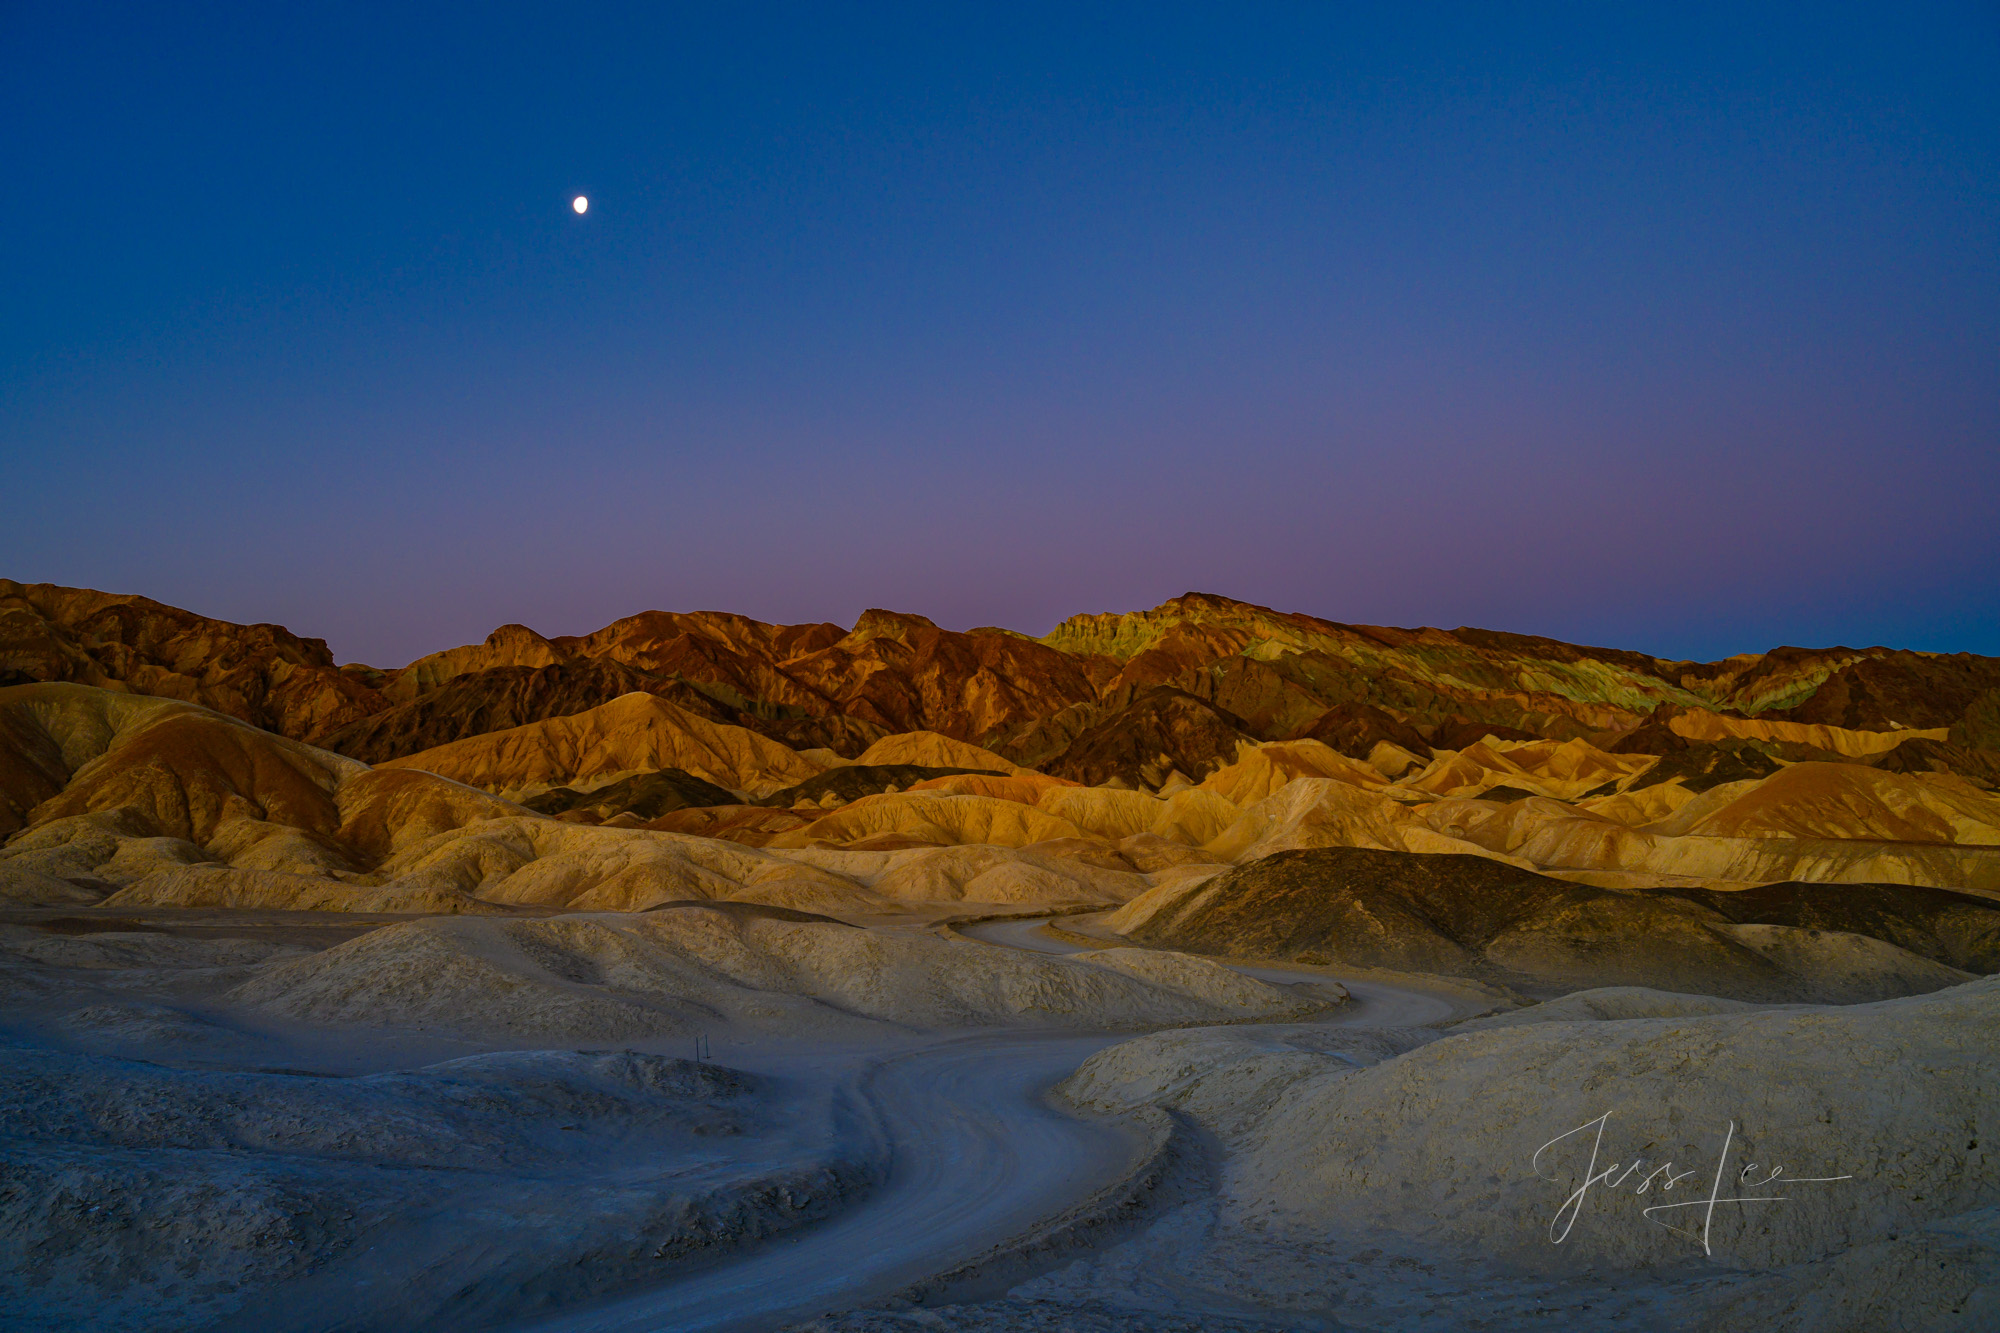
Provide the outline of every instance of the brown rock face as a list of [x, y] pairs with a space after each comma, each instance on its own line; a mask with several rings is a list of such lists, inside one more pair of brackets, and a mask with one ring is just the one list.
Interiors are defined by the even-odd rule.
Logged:
[[[831, 625], [777, 626], [720, 613], [673, 614], [654, 611], [616, 622], [589, 636], [543, 640], [561, 668], [576, 673], [588, 663], [630, 689], [656, 693], [722, 721], [745, 726], [799, 748], [829, 748], [850, 758], [884, 735], [923, 729], [971, 741], [1098, 696], [1088, 664], [1020, 635], [991, 630], [962, 634], [941, 629], [922, 617], [870, 610], [850, 632]], [[410, 692], [417, 701], [458, 685], [461, 693], [436, 712], [462, 712], [477, 694], [470, 681], [486, 658], [521, 648], [489, 642], [489, 649], [459, 649], [422, 660], [396, 676], [386, 693]], [[436, 680], [412, 688], [405, 683], [420, 670]], [[707, 703], [690, 704], [685, 687], [695, 686]], [[503, 690], [516, 688], [508, 676], [494, 681]]]
[[1328, 710], [1288, 739], [1315, 739], [1350, 757], [1365, 760], [1377, 744], [1386, 741], [1401, 747], [1420, 758], [1428, 759], [1433, 751], [1424, 736], [1413, 727], [1381, 709], [1364, 704], [1346, 703]]
[[1973, 699], [1961, 718], [1951, 727], [1948, 738], [1952, 744], [1970, 749], [2000, 751], [2000, 688], [1986, 690]]
[[1693, 743], [1672, 729], [1668, 722], [1669, 710], [1661, 710], [1638, 727], [1603, 746], [1608, 753], [1666, 755], [1687, 749]]
[[199, 616], [144, 598], [0, 579], [0, 685], [62, 680], [195, 702], [281, 734], [306, 739], [321, 736], [381, 709], [385, 701], [363, 681], [337, 668], [323, 640], [301, 638], [274, 624], [240, 625]]
[[651, 830], [718, 839], [755, 847], [765, 846], [775, 837], [805, 826], [809, 820], [790, 811], [740, 805], [712, 807], [692, 807], [668, 813], [642, 825]]
[[463, 738], [584, 712], [632, 692], [652, 693], [713, 721], [735, 723], [738, 715], [683, 682], [667, 680], [610, 661], [582, 659], [540, 667], [502, 666], [455, 675], [407, 702], [354, 722], [318, 740], [319, 745], [372, 764], [416, 753]]
[[1632, 725], [1662, 703], [1714, 708], [1716, 701], [1675, 679], [1684, 666], [1637, 654], [1472, 629], [1450, 631], [1339, 624], [1201, 594], [1188, 594], [1145, 613], [1073, 617], [1043, 640], [1071, 651], [1096, 653], [1123, 663], [1106, 692], [1164, 683], [1205, 698], [1242, 718], [1258, 739], [1275, 740], [1299, 733], [1332, 706], [1364, 703], [1420, 728], [1465, 718], [1537, 737], [1567, 739]]
[[1836, 670], [1803, 702], [1768, 716], [1861, 730], [1949, 728], [1960, 721], [1983, 693], [2000, 689], [2000, 660], [1964, 654], [1944, 655], [1874, 649], [1867, 655]]
[[[369, 871], [395, 846], [496, 816], [523, 814], [519, 808], [422, 773], [385, 773], [196, 706], [64, 682], [0, 688], [0, 833], [27, 822], [52, 837], [41, 849], [69, 849], [77, 863], [56, 872], [102, 893], [112, 887], [81, 866], [102, 865], [117, 847], [139, 856], [123, 878], [142, 877], [148, 868], [183, 866], [205, 858], [255, 870], [272, 869], [331, 877]], [[53, 785], [55, 791], [22, 808]]]
[[1639, 776], [1629, 789], [1636, 791], [1678, 778], [1688, 790], [1699, 793], [1727, 783], [1768, 776], [1778, 769], [1778, 763], [1750, 742], [1738, 742], [1731, 744], [1686, 744], [1665, 754], [1659, 763]]
[[1442, 722], [1433, 732], [1430, 744], [1437, 749], [1464, 750], [1490, 737], [1501, 741], [1528, 741], [1542, 739], [1539, 733], [1515, 727], [1456, 717]]
[[967, 775], [1005, 777], [997, 771], [904, 764], [869, 765], [857, 764], [834, 768], [802, 783], [765, 797], [756, 804], [776, 808], [787, 808], [804, 803], [817, 804], [830, 796], [843, 803], [895, 789], [899, 791], [908, 790], [917, 784], [939, 778]]
[[621, 780], [583, 794], [560, 786], [522, 803], [526, 808], [540, 814], [561, 815], [576, 812], [586, 814], [591, 822], [602, 822], [622, 814], [636, 815], [635, 824], [685, 809], [738, 805], [737, 795], [682, 770], [670, 768]]
[[95, 811], [133, 811], [158, 833], [206, 845], [222, 824], [236, 820], [269, 822], [329, 838], [342, 822], [333, 795], [338, 779], [306, 753], [253, 730], [231, 726], [193, 712], [156, 722], [37, 811], [42, 822]]
[[1098, 696], [1091, 674], [1078, 659], [1024, 637], [995, 630], [963, 634], [942, 630], [922, 617], [869, 610], [851, 633], [824, 649], [783, 663], [783, 671], [827, 702], [828, 710], [860, 718], [895, 732], [927, 730], [972, 742]]
[[549, 640], [525, 626], [510, 624], [495, 629], [482, 644], [464, 646], [425, 656], [394, 673], [392, 682], [385, 682], [384, 696], [397, 703], [407, 702], [458, 677], [505, 667], [543, 668], [565, 660], [566, 656]]
[[735, 714], [735, 723], [799, 750], [823, 748], [849, 759], [857, 758], [871, 746], [892, 733], [879, 725], [846, 715], [791, 717], [772, 717], [749, 710]]
[[1903, 773], [1943, 772], [1955, 774], [1988, 789], [2000, 787], [2000, 750], [1969, 748], [1929, 739], [1919, 738], [1905, 741], [1879, 758], [1873, 766], [1884, 771]]
[[25, 825], [33, 808], [59, 794], [72, 776], [59, 742], [20, 708], [0, 707], [0, 838]]
[[1131, 704], [1081, 733], [1058, 757], [1044, 765], [1044, 772], [1088, 785], [1116, 783], [1133, 788], [1157, 789], [1175, 770], [1194, 783], [1235, 759], [1241, 742], [1253, 739], [1244, 729], [1241, 720], [1188, 693], [1164, 686], [1142, 692]]
[[1668, 663], [1669, 675], [1688, 690], [1711, 701], [1709, 706], [1721, 711], [1732, 710], [1752, 715], [1789, 707], [1811, 696], [1832, 674], [1869, 653], [1841, 647], [1820, 650], [1783, 646], [1762, 654], [1745, 654], [1711, 663]]
[[709, 612], [680, 614], [650, 611], [615, 622], [588, 636], [550, 641], [567, 657], [609, 660], [664, 679], [682, 679], [709, 688], [722, 700], [761, 701], [776, 710], [814, 715], [832, 712], [826, 700], [787, 675], [779, 664], [829, 645], [842, 637], [843, 631], [835, 625], [775, 626], [733, 615]]
[[[1362, 696], [1366, 687], [1356, 687], [1352, 667], [1333, 671], [1314, 671], [1297, 657], [1270, 663], [1236, 654], [1183, 672], [1164, 683], [1200, 698], [1239, 720], [1241, 728], [1261, 741], [1288, 737], [1324, 714], [1328, 701]], [[1142, 686], [1130, 683], [1133, 672], [1121, 677], [1129, 682], [1114, 693], [1136, 693]]]
[[[797, 750], [826, 749], [852, 760], [887, 735], [924, 731], [980, 745], [1018, 763], [1079, 777], [1147, 786], [1173, 768], [1195, 778], [1232, 758], [1235, 740], [1321, 739], [1357, 759], [1386, 739], [1420, 756], [1484, 738], [1566, 740], [1614, 735], [1613, 752], [1671, 754], [1689, 746], [1664, 720], [1683, 709], [1867, 730], [1950, 730], [1950, 751], [1909, 751], [1883, 763], [1949, 771], [1987, 782], [1977, 751], [2000, 750], [2000, 659], [1863, 649], [1779, 649], [1703, 665], [1502, 632], [1347, 625], [1193, 592], [1145, 612], [1073, 617], [1039, 640], [1002, 630], [947, 631], [920, 616], [869, 610], [850, 631], [833, 624], [773, 625], [726, 613], [645, 611], [585, 636], [546, 637], [522, 625], [501, 626], [483, 642], [432, 654], [398, 670], [335, 666], [323, 643], [268, 625], [230, 625], [135, 597], [0, 581], [0, 682], [71, 681], [200, 703], [274, 731], [377, 763], [483, 735], [594, 710], [629, 692], [652, 694], [706, 720], [745, 728]], [[1700, 781], [1737, 766], [1713, 754], [1688, 769]], [[1787, 760], [1837, 757], [1787, 742], [1768, 752]], [[40, 787], [18, 765], [10, 782], [24, 799]]]
[[42, 585], [0, 582], [0, 680], [17, 682], [69, 680], [198, 702], [288, 736], [320, 742], [369, 761], [399, 756], [472, 735], [587, 710], [633, 690], [653, 693], [718, 721], [744, 725], [798, 748], [825, 747], [851, 757], [885, 734], [924, 729], [971, 741], [1095, 698], [1103, 668], [1014, 633], [991, 630], [962, 634], [943, 630], [921, 617], [869, 611], [851, 632], [832, 625], [777, 626], [723, 613], [642, 613], [587, 636], [547, 639], [522, 626], [504, 626], [482, 643], [430, 655], [397, 672], [336, 668], [323, 642], [300, 638], [274, 625], [242, 626], [196, 616], [148, 600]]

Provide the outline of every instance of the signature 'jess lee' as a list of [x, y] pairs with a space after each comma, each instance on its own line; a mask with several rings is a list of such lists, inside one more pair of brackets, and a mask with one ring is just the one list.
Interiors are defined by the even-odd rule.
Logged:
[[[1543, 1173], [1543, 1156], [1568, 1139], [1594, 1130], [1590, 1158], [1581, 1182], [1552, 1217], [1549, 1230], [1551, 1244], [1561, 1244], [1567, 1239], [1592, 1188], [1616, 1191], [1637, 1180], [1631, 1192], [1636, 1196], [1652, 1192], [1656, 1184], [1661, 1194], [1673, 1191], [1679, 1183], [1697, 1174], [1698, 1168], [1677, 1172], [1671, 1160], [1645, 1170], [1647, 1159], [1640, 1156], [1629, 1163], [1617, 1162], [1598, 1168], [1605, 1128], [1611, 1111], [1552, 1138], [1537, 1149], [1530, 1163], [1536, 1177], [1560, 1184], [1558, 1176]], [[1706, 1196], [1643, 1208], [1643, 1217], [1666, 1229], [1700, 1241], [1705, 1254], [1712, 1254], [1709, 1233], [1717, 1206], [1786, 1201], [1790, 1196], [1781, 1194], [1722, 1194], [1733, 1146], [1735, 1125], [1728, 1121], [1720, 1155]], [[1736, 1177], [1736, 1188], [1749, 1190], [1852, 1179], [1851, 1175], [1828, 1177], [1788, 1177], [1782, 1165], [1767, 1168], [1753, 1161], [1742, 1166]], [[1682, 1209], [1701, 1209], [1698, 1230], [1671, 1224], [1654, 1215]]]

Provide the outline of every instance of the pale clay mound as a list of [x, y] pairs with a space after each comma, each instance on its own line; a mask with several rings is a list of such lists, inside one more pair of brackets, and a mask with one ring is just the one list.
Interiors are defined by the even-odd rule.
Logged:
[[1805, 929], [1767, 924], [1720, 926], [1718, 930], [1773, 961], [1786, 972], [1806, 982], [1815, 1001], [1834, 1004], [1857, 1004], [1941, 990], [1976, 979], [1974, 974], [1917, 955], [1884, 941], [1856, 933]]
[[81, 890], [56, 902], [99, 902], [107, 906], [246, 907], [429, 913], [491, 913], [510, 905], [624, 911], [697, 897], [764, 903], [835, 914], [886, 912], [905, 906], [964, 902], [1058, 907], [1094, 902], [1112, 905], [1159, 882], [1135, 871], [1103, 869], [1046, 847], [955, 846], [876, 853], [805, 850], [792, 855], [766, 853], [728, 842], [680, 835], [522, 819], [470, 826], [388, 864], [384, 884], [205, 864], [150, 872], [102, 900]]
[[10, 860], [0, 861], [0, 884], [17, 884], [23, 901], [138, 906], [272, 908], [429, 913], [491, 912], [507, 904], [592, 910], [637, 910], [663, 902], [713, 897], [837, 913], [887, 911], [906, 903], [980, 902], [1059, 906], [1091, 902], [1116, 903], [1143, 891], [1153, 883], [1100, 844], [1094, 861], [1110, 860], [1115, 870], [1052, 847], [1041, 849], [973, 845], [874, 853], [821, 850], [775, 853], [694, 836], [575, 825], [525, 815], [474, 822], [416, 841], [366, 875], [344, 872], [337, 878], [301, 869], [240, 867], [222, 864], [190, 841], [124, 836], [105, 826], [115, 817], [96, 813], [43, 826], [17, 840]]
[[839, 925], [764, 919], [702, 908], [679, 908], [638, 916], [574, 916], [548, 920], [436, 919], [384, 928], [317, 954], [271, 964], [234, 989], [231, 999], [313, 1025], [394, 1027], [580, 1042], [737, 1030], [783, 1037], [864, 1032], [876, 1024], [931, 1030], [1002, 1025], [1091, 1029], [1287, 1019], [1324, 1011], [1335, 999], [1256, 982], [1204, 959], [1121, 950], [1069, 958], [1029, 954], [925, 935], [890, 936]]
[[1384, 784], [1381, 775], [1365, 763], [1345, 757], [1322, 742], [1311, 740], [1265, 743], [1239, 742], [1237, 759], [1206, 777], [1198, 788], [1220, 796], [1241, 809], [1276, 793], [1292, 780], [1302, 777], [1330, 778], [1368, 788], [1379, 788]]
[[1402, 772], [1395, 784], [1399, 789], [1442, 797], [1475, 797], [1500, 786], [1543, 796], [1571, 801], [1607, 784], [1625, 786], [1655, 765], [1654, 756], [1608, 753], [1581, 740], [1501, 741], [1490, 737], [1459, 750], [1438, 749], [1423, 767]]
[[1751, 718], [1732, 718], [1704, 710], [1689, 710], [1670, 719], [1668, 724], [1674, 732], [1692, 740], [1709, 741], [1737, 738], [1788, 741], [1853, 757], [1881, 753], [1911, 738], [1943, 739], [1945, 729], [1908, 729], [1884, 731], [1862, 731], [1826, 725]]
[[493, 902], [599, 910], [631, 910], [693, 898], [727, 898], [833, 913], [889, 910], [900, 904], [960, 902], [1045, 904], [1116, 903], [1147, 889], [1151, 882], [1115, 856], [1069, 856], [1057, 845], [1017, 849], [984, 844], [862, 853], [837, 849], [755, 849], [724, 841], [640, 830], [596, 828], [528, 817], [490, 821], [436, 836], [386, 861], [379, 872], [395, 886], [469, 894]]
[[1702, 995], [1676, 993], [1640, 987], [1609, 987], [1581, 991], [1520, 1009], [1474, 1018], [1453, 1026], [1455, 1033], [1555, 1022], [1615, 1021], [1631, 1019], [1688, 1018], [1741, 1013], [1772, 1007]]
[[118, 986], [132, 982], [144, 986], [166, 975], [198, 976], [204, 984], [232, 985], [266, 961], [300, 954], [298, 947], [250, 939], [194, 939], [148, 931], [107, 931], [78, 936], [54, 934], [23, 926], [0, 925], [0, 1001], [45, 995], [58, 988], [49, 975], [52, 969], [81, 975], [93, 983]]
[[[410, 1071], [343, 1079], [270, 1072], [179, 1071], [139, 1062], [16, 1048], [0, 1071], [0, 1165], [9, 1183], [0, 1266], [18, 1326], [129, 1329], [202, 1326], [225, 1315], [250, 1328], [295, 1321], [300, 1304], [332, 1299], [359, 1327], [417, 1327], [440, 1315], [481, 1326], [553, 1299], [572, 1301], [658, 1273], [677, 1257], [759, 1240], [829, 1213], [871, 1182], [873, 1163], [839, 1156], [810, 1109], [777, 1102], [755, 1079], [720, 1066], [625, 1052], [523, 1052], [474, 1056]], [[274, 1308], [260, 1308], [261, 1290], [281, 1284]]]
[[197, 865], [155, 871], [102, 901], [103, 907], [280, 908], [287, 910], [441, 914], [497, 912], [505, 909], [458, 892], [417, 885], [358, 886], [311, 875], [223, 866]]
[[1858, 839], [1979, 846], [2000, 845], [2000, 799], [1976, 788], [1962, 778], [1946, 773], [1901, 774], [1845, 764], [1800, 762], [1749, 785], [1724, 803], [1689, 817], [1696, 806], [1683, 807], [1657, 830], [1711, 836], [1813, 839]]
[[769, 845], [773, 848], [801, 848], [821, 842], [846, 843], [895, 834], [939, 845], [978, 843], [1017, 846], [1081, 836], [1081, 830], [1068, 820], [1042, 813], [1034, 806], [988, 796], [911, 792], [866, 796], [797, 830], [777, 836]]
[[[1898, 1302], [1940, 1294], [1850, 1285], [1899, 1270], [1869, 1247], [1928, 1244], [1912, 1234], [2000, 1204], [2000, 1170], [1991, 1147], [2000, 1128], [2000, 1056], [1988, 1034], [2000, 1010], [2000, 978], [1870, 1005], [1485, 1025], [1358, 1069], [1352, 1059], [1275, 1054], [1255, 1032], [1166, 1033], [1129, 1042], [1092, 1057], [1063, 1087], [1063, 1096], [1100, 1110], [1165, 1100], [1214, 1130], [1230, 1152], [1223, 1207], [1226, 1225], [1283, 1234], [1370, 1235], [1440, 1261], [1561, 1277], [1588, 1272], [1782, 1270], [1815, 1264], [1846, 1271], [1840, 1300], [1894, 1328]], [[1596, 1169], [1644, 1158], [1643, 1174], [1670, 1160], [1692, 1175], [1673, 1192], [1594, 1185], [1565, 1233], [1562, 1205], [1584, 1181], [1599, 1118], [1605, 1127]], [[1703, 1210], [1677, 1209], [1648, 1221], [1641, 1208], [1706, 1196], [1733, 1123], [1723, 1195], [1783, 1194], [1783, 1202], [1716, 1208], [1703, 1245]], [[1706, 1007], [1700, 999], [1627, 993], [1567, 997], [1576, 1013]], [[1781, 1164], [1788, 1188], [1755, 1190]], [[1966, 1272], [1947, 1272], [1944, 1283], [1962, 1296]]]
[[515, 794], [675, 767], [726, 788], [761, 796], [805, 781], [823, 769], [784, 745], [746, 729], [701, 718], [655, 696], [635, 692], [589, 711], [468, 738], [382, 764], [382, 768], [422, 770], [496, 792]]
[[887, 793], [862, 798], [772, 841], [772, 848], [793, 848], [896, 836], [942, 845], [970, 843], [1022, 846], [1053, 839], [1087, 836], [1115, 840], [1146, 832], [1194, 847], [1211, 840], [1240, 816], [1236, 806], [1214, 792], [1190, 787], [1163, 798], [1125, 790], [1053, 784], [1036, 788], [1032, 804], [995, 794], [999, 780], [962, 778], [921, 784], [904, 793]]
[[987, 749], [929, 731], [896, 733], [875, 742], [852, 762], [858, 765], [881, 765], [904, 764], [931, 767], [997, 771], [1003, 774], [1032, 773], [1026, 769]]

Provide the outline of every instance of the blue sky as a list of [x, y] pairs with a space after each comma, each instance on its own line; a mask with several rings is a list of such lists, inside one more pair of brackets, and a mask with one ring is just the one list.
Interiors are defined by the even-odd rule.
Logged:
[[573, 633], [651, 606], [847, 622], [869, 605], [1041, 632], [1066, 613], [1137, 608], [1193, 588], [1356, 622], [1487, 626], [1690, 657], [1835, 641], [2000, 653], [2000, 22], [1993, 7], [1213, 6], [299, 6], [149, 8], [22, 4], [0, 9], [0, 248], [0, 575], [113, 589], [326, 637], [340, 656], [391, 665], [512, 621]]

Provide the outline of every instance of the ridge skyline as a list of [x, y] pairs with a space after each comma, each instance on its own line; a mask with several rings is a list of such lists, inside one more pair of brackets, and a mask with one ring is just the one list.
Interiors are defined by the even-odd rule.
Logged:
[[1313, 611], [1290, 610], [1220, 592], [1192, 589], [1148, 605], [1128, 609], [1068, 612], [1042, 634], [998, 623], [974, 624], [959, 629], [922, 611], [879, 605], [866, 606], [849, 618], [770, 619], [720, 606], [698, 606], [676, 611], [658, 605], [615, 616], [586, 630], [548, 632], [522, 619], [506, 619], [476, 638], [430, 648], [402, 660], [343, 655], [332, 648], [332, 637], [295, 630], [293, 619], [235, 619], [180, 605], [142, 592], [110, 591], [44, 580], [15, 579], [0, 574], [0, 587], [11, 585], [84, 592], [121, 601], [138, 601], [240, 628], [274, 628], [305, 641], [324, 645], [334, 666], [391, 672], [406, 670], [427, 659], [462, 649], [482, 647], [510, 629], [522, 630], [553, 643], [578, 643], [619, 625], [653, 616], [737, 619], [775, 629], [834, 628], [853, 636], [872, 616], [917, 621], [951, 635], [1005, 634], [1066, 651], [1056, 640], [1067, 626], [1080, 622], [1150, 617], [1191, 602], [1211, 602], [1287, 618], [1302, 618], [1347, 630], [1405, 635], [1485, 635], [1541, 641], [1587, 652], [1642, 656], [1663, 664], [1705, 666], [1790, 652], [1819, 653], [1912, 653], [1930, 657], [1995, 657], [1971, 647], [1929, 648], [1891, 641], [1806, 643], [1786, 641], [1710, 656], [1674, 654], [1488, 624], [1398, 624], [1385, 621], [1343, 620]]
[[1039, 640], [1013, 631], [957, 632], [912, 613], [865, 612], [851, 629], [832, 622], [779, 625], [732, 613], [642, 611], [584, 635], [547, 636], [517, 623], [393, 668], [336, 663], [326, 643], [275, 624], [235, 625], [143, 598], [0, 580], [0, 686], [64, 682], [198, 703], [287, 737], [374, 764], [482, 734], [587, 713], [628, 696], [649, 696], [708, 723], [741, 728], [792, 749], [855, 757], [889, 734], [923, 732], [969, 743], [1034, 768], [1157, 786], [1171, 767], [1186, 773], [1221, 761], [1242, 743], [1322, 739], [1365, 755], [1381, 739], [1414, 753], [1483, 734], [1609, 745], [1682, 714], [1781, 723], [1790, 739], [1824, 751], [1846, 744], [1822, 729], [1905, 732], [1961, 747], [1943, 761], [1983, 773], [1989, 761], [1960, 751], [2000, 749], [2000, 658], [1873, 648], [1782, 648], [1703, 663], [1498, 631], [1348, 625], [1207, 594], [1190, 594], [1141, 612], [1072, 616]]

